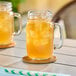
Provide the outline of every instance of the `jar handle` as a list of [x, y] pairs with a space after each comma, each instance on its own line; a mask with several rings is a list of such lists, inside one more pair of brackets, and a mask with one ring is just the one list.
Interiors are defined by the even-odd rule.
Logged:
[[62, 27], [57, 23], [55, 23], [55, 27], [59, 26], [57, 27], [59, 27], [60, 35], [60, 41], [58, 45], [54, 45], [54, 49], [58, 49], [62, 47], [63, 43], [63, 38]]
[[22, 22], [21, 15], [18, 13], [14, 13], [14, 17], [16, 17], [20, 20], [18, 21], [19, 23], [19, 28], [18, 32], [14, 32], [14, 35], [20, 35], [22, 31]]

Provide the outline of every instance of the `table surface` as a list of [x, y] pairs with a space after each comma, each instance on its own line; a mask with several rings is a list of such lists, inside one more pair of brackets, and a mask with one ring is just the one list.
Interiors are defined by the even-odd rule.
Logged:
[[22, 33], [21, 35], [14, 37], [14, 41], [16, 41], [16, 46], [12, 48], [4, 49], [0, 49], [0, 66], [6, 67], [10, 67], [15, 68], [24, 69], [34, 71], [41, 71], [46, 72], [57, 73], [70, 74], [72, 76], [76, 76], [76, 40], [68, 39], [64, 39], [63, 47], [60, 49], [55, 50], [54, 53], [57, 57], [57, 61], [55, 63], [43, 64], [33, 64], [23, 63], [22, 61], [22, 57], [28, 54], [26, 54], [25, 39], [25, 33]]

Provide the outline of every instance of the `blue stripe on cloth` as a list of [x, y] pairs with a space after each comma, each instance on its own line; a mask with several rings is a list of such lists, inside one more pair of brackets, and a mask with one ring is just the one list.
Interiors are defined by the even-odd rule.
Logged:
[[[37, 76], [38, 73], [38, 76], [71, 76], [71, 75], [62, 74], [56, 73], [44, 72], [37, 71], [33, 71], [25, 70], [21, 69], [9, 68], [0, 67], [0, 76], [26, 76], [26, 75], [18, 75], [20, 74], [24, 74], [22, 72], [26, 73], [27, 74], [28, 74], [28, 76], [33, 76], [33, 74], [36, 76]], [[11, 71], [14, 70], [14, 73], [16, 70], [17, 73], [12, 74]], [[8, 71], [9, 69], [10, 71], [11, 72]], [[8, 70], [5, 70], [6, 69]], [[40, 74], [41, 74], [42, 75], [40, 75]]]

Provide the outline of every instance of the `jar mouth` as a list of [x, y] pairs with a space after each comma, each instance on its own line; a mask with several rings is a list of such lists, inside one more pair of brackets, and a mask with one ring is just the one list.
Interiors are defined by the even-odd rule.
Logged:
[[0, 5], [4, 6], [8, 6], [12, 7], [12, 3], [11, 2], [1, 1], [0, 0]]
[[37, 18], [39, 16], [42, 18], [47, 18], [52, 19], [53, 15], [51, 11], [49, 10], [30, 10], [28, 13], [28, 18]]
[[8, 11], [12, 10], [12, 3], [10, 2], [4, 1], [0, 1], [0, 11], [3, 10], [8, 10]]
[[46, 13], [52, 15], [52, 12], [49, 10], [32, 10], [28, 11], [28, 14], [34, 13], [35, 15], [35, 13], [38, 14], [44, 13], [42, 14]]

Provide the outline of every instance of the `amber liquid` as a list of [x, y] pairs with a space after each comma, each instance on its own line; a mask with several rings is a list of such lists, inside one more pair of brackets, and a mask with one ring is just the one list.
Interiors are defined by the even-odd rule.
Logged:
[[47, 59], [51, 57], [52, 57], [53, 53], [53, 27], [47, 20], [43, 19], [39, 19], [41, 18], [37, 19], [32, 19], [28, 20], [26, 27], [26, 41], [27, 53], [30, 58], [35, 59]]
[[0, 45], [3, 45], [10, 44], [12, 40], [12, 38], [13, 34], [12, 36], [13, 30], [13, 17], [12, 13], [11, 13], [4, 11], [0, 11]]

